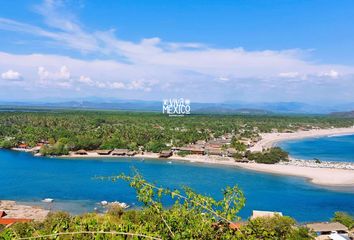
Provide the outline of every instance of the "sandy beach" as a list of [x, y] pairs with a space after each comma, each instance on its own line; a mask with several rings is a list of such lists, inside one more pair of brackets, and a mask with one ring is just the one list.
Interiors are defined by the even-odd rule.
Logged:
[[183, 158], [181, 157], [171, 157], [171, 159], [178, 160], [182, 160], [195, 163], [214, 164], [233, 166], [255, 171], [274, 174], [279, 175], [284, 175], [302, 177], [307, 179], [311, 182], [315, 184], [326, 186], [343, 186], [345, 187], [354, 186], [354, 170], [343, 169], [327, 168], [313, 167], [297, 166], [293, 165], [273, 164], [245, 163], [239, 163], [234, 161], [234, 159], [226, 157], [221, 157], [199, 156], [197, 157], [190, 155]]
[[[240, 163], [229, 157], [197, 155], [188, 155], [184, 157], [174, 155], [167, 159], [161, 158], [161, 160], [170, 161], [182, 161], [194, 163], [223, 165], [243, 168], [249, 170], [279, 175], [284, 175], [302, 177], [307, 179], [312, 183], [325, 186], [340, 186], [347, 187], [354, 186], [354, 170], [344, 169], [313, 167], [297, 166], [290, 163], [286, 165], [284, 164], [263, 164], [248, 162], [250, 163]], [[88, 152], [88, 155], [81, 156], [73, 155], [69, 156], [69, 158], [113, 158], [117, 159], [122, 158], [130, 158], [128, 157], [103, 156], [98, 155], [92, 152]], [[145, 153], [144, 155], [138, 154], [131, 158], [152, 159], [158, 159], [158, 154], [154, 153]]]
[[303, 177], [307, 179], [311, 182], [315, 184], [326, 186], [338, 186], [349, 187], [354, 186], [354, 170], [327, 168], [304, 167], [300, 166], [289, 165], [273, 164], [275, 165], [252, 163], [238, 163], [237, 165], [243, 168], [256, 171], [270, 173], [280, 175], [285, 175], [292, 176]]
[[261, 134], [262, 139], [258, 142], [252, 147], [249, 149], [252, 151], [262, 151], [262, 149], [272, 147], [278, 142], [286, 140], [292, 140], [305, 138], [318, 137], [324, 136], [339, 135], [354, 134], [354, 127], [350, 127], [352, 128], [341, 128], [321, 129], [317, 129], [306, 131], [299, 131], [292, 133], [265, 133]]

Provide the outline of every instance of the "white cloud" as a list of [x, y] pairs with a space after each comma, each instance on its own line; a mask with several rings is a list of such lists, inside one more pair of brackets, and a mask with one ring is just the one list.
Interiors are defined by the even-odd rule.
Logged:
[[284, 73], [279, 73], [278, 76], [282, 78], [296, 78], [300, 76], [301, 75], [297, 72], [282, 72]]
[[58, 74], [58, 78], [61, 79], [65, 80], [69, 80], [71, 75], [69, 70], [66, 66], [62, 66], [60, 69], [59, 73]]
[[125, 89], [125, 84], [121, 82], [114, 82], [110, 84], [110, 87], [114, 89]]
[[93, 85], [94, 83], [94, 81], [89, 77], [82, 75], [81, 75], [78, 80], [78, 82], [89, 85]]
[[49, 76], [49, 72], [43, 67], [41, 66], [39, 67], [38, 68], [38, 75], [40, 80], [43, 81], [47, 80]]
[[[242, 48], [213, 48], [201, 43], [187, 43], [165, 42], [157, 37], [143, 39], [139, 42], [126, 41], [116, 37], [114, 30], [102, 31], [86, 31], [72, 13], [65, 11], [65, 5], [48, 0], [38, 7], [38, 11], [45, 19], [48, 28], [43, 28], [8, 19], [0, 18], [0, 29], [26, 33], [44, 37], [63, 47], [72, 49], [89, 54], [99, 54], [109, 55], [110, 59], [114, 59], [118, 62], [122, 63], [122, 67], [130, 70], [132, 65], [137, 69], [144, 69], [144, 74], [140, 78], [148, 77], [152, 74], [160, 77], [152, 76], [158, 79], [165, 75], [165, 71], [174, 74], [177, 78], [188, 73], [204, 75], [210, 79], [218, 79], [222, 81], [228, 76], [238, 76], [231, 79], [244, 78], [267, 78], [277, 76], [283, 78], [293, 78], [298, 76], [317, 75], [326, 69], [335, 67], [346, 73], [354, 74], [354, 68], [350, 66], [316, 64], [300, 59], [306, 50], [295, 49], [275, 51], [271, 50], [257, 51], [248, 51]], [[62, 71], [63, 78], [70, 78], [70, 73], [67, 68]], [[335, 78], [335, 73], [330, 72], [328, 76]], [[284, 69], [293, 69], [290, 73]]]
[[231, 79], [229, 77], [223, 76], [219, 76], [217, 79], [217, 80], [222, 81], [228, 81]]
[[114, 82], [110, 84], [109, 85], [110, 88], [114, 89], [118, 89], [135, 90], [140, 90], [147, 91], [147, 92], [152, 90], [151, 86], [155, 85], [154, 84], [150, 82], [147, 82], [143, 80], [133, 80], [133, 81], [128, 83], [118, 82]]
[[339, 77], [340, 76], [339, 72], [336, 71], [332, 69], [333, 70], [331, 70], [327, 72], [322, 72], [317, 75], [320, 77], [327, 77], [335, 79]]
[[1, 74], [2, 79], [7, 80], [15, 81], [19, 81], [22, 80], [22, 77], [20, 73], [12, 70], [9, 70]]
[[68, 68], [64, 65], [60, 67], [59, 71], [55, 72], [51, 72], [46, 69], [46, 68], [42, 66], [38, 67], [38, 71], [37, 71], [39, 78], [41, 81], [56, 80], [69, 81], [71, 78], [71, 74]]
[[72, 86], [72, 84], [68, 82], [59, 82], [58, 81], [57, 86], [64, 88], [71, 88]]

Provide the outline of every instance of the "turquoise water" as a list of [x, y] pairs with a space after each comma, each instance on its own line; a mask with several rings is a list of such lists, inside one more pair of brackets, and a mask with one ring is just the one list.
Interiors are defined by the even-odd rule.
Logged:
[[300, 178], [273, 175], [254, 172], [231, 167], [224, 167], [175, 162], [169, 164], [165, 161], [156, 160], [120, 159], [102, 159], [80, 160], [34, 157], [30, 154], [5, 150], [0, 150], [0, 199], [11, 199], [24, 202], [37, 203], [44, 198], [55, 198], [54, 208], [62, 208], [73, 213], [78, 213], [86, 211], [92, 211], [99, 201], [105, 200], [110, 201], [119, 201], [138, 206], [134, 191], [124, 182], [117, 182], [101, 181], [93, 179], [94, 176], [107, 176], [116, 175], [122, 172], [131, 174], [131, 168], [135, 167], [149, 180], [170, 188], [178, 188], [186, 184], [201, 193], [212, 195], [217, 198], [221, 197], [220, 189], [228, 185], [238, 184], [244, 192], [247, 199], [246, 206], [241, 212], [241, 216], [245, 218], [251, 215], [252, 209], [262, 210], [279, 211], [291, 216], [302, 222], [324, 220], [329, 219], [335, 211], [346, 211], [354, 214], [354, 189], [324, 189], [311, 184]]
[[308, 160], [316, 158], [326, 161], [335, 161], [350, 162], [354, 162], [354, 135], [348, 135], [344, 136], [333, 136], [314, 138], [310, 138], [298, 140], [287, 141], [279, 143], [278, 145], [290, 153], [291, 156], [296, 158]]

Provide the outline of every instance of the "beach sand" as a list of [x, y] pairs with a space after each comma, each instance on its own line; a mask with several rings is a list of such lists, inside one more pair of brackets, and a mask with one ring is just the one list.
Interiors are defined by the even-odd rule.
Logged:
[[188, 161], [189, 162], [209, 164], [215, 164], [233, 166], [255, 171], [274, 174], [279, 175], [284, 175], [302, 177], [307, 179], [311, 182], [315, 184], [326, 186], [340, 186], [347, 187], [354, 186], [354, 170], [340, 169], [328, 168], [310, 167], [289, 165], [277, 164], [271, 164], [247, 163], [243, 163], [235, 162], [233, 158], [223, 157], [197, 156], [190, 155], [183, 158], [181, 157], [171, 157], [171, 159]]
[[271, 165], [267, 164], [251, 163], [238, 163], [237, 165], [240, 167], [251, 170], [256, 171], [275, 174], [280, 175], [287, 175], [292, 176], [303, 177], [307, 179], [311, 182], [315, 184], [326, 186], [338, 186], [349, 187], [354, 186], [354, 170], [339, 169], [327, 168], [307, 167], [288, 165], [275, 164]]
[[[245, 163], [234, 162], [234, 158], [217, 156], [195, 155], [189, 155], [182, 157], [174, 155], [168, 159], [160, 158], [161, 160], [170, 161], [172, 160], [189, 162], [194, 163], [223, 165], [243, 168], [249, 170], [279, 175], [284, 175], [302, 177], [307, 179], [312, 183], [325, 186], [340, 186], [347, 187], [354, 186], [354, 170], [341, 169], [297, 166], [292, 165], [274, 164]], [[73, 155], [69, 158], [75, 157], [76, 158], [109, 158], [109, 157], [117, 159], [122, 158], [130, 158], [128, 157], [102, 156], [92, 153], [88, 153], [88, 155], [79, 156]], [[140, 154], [134, 156], [133, 158], [158, 159], [158, 154], [154, 153], [145, 153], [144, 155]]]
[[0, 211], [5, 211], [6, 215], [7, 214], [4, 218], [21, 218], [35, 220], [39, 221], [44, 220], [47, 215], [48, 215], [49, 211], [39, 207], [35, 206], [31, 206], [19, 204], [14, 201], [6, 200], [0, 200]]
[[340, 128], [322, 129], [318, 129], [306, 131], [299, 131], [292, 133], [265, 133], [261, 134], [262, 139], [258, 142], [252, 147], [249, 149], [252, 151], [262, 151], [262, 149], [272, 147], [278, 142], [286, 140], [291, 140], [307, 138], [324, 136], [339, 135], [354, 134], [354, 127], [350, 127], [352, 128]]

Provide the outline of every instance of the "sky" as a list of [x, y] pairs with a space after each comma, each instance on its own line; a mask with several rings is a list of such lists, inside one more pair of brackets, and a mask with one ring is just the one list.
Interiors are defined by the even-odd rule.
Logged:
[[60, 101], [91, 98], [110, 99], [162, 100], [168, 98], [182, 97], [195, 102], [264, 102], [345, 103], [354, 102], [354, 0], [192, 0], [108, 0], [104, 1], [84, 0], [30, 0], [26, 1], [0, 1], [0, 101]]

